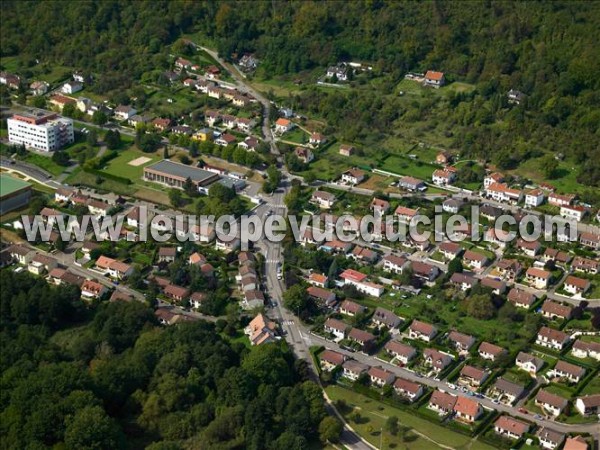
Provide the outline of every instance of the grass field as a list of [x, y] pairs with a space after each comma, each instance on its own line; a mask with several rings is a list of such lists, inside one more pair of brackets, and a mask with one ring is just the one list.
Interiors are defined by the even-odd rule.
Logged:
[[556, 187], [559, 192], [568, 193], [573, 193], [582, 192], [590, 188], [577, 182], [576, 178], [579, 171], [577, 165], [568, 161], [560, 161], [558, 167], [557, 173], [559, 176], [555, 179], [547, 180], [539, 168], [542, 157], [538, 158], [530, 159], [520, 164], [518, 168], [510, 172], [510, 173], [530, 179], [537, 183], [547, 182]]
[[435, 166], [424, 163], [407, 158], [393, 155], [385, 159], [385, 161], [380, 166], [381, 169], [402, 175], [408, 175], [425, 180], [429, 180], [433, 172], [436, 168]]
[[29, 152], [24, 161], [37, 166], [45, 170], [55, 176], [61, 174], [66, 168], [55, 163], [50, 156], [45, 156], [30, 152]]
[[[115, 158], [108, 162], [107, 166], [101, 170], [103, 170], [108, 173], [126, 178], [131, 179], [134, 184], [138, 184], [138, 181], [141, 182], [141, 178], [143, 174], [143, 168], [161, 159], [155, 154], [147, 154], [135, 149], [129, 149], [122, 152]], [[128, 163], [140, 157], [146, 157], [151, 159], [147, 162], [138, 166], [133, 166]]]
[[304, 131], [300, 128], [296, 126], [295, 128], [285, 134], [281, 135], [281, 140], [286, 141], [292, 142], [300, 144], [304, 144], [308, 143], [310, 136]]
[[[391, 416], [398, 417], [400, 426], [405, 432], [394, 436], [384, 431], [383, 440], [384, 448], [407, 449], [426, 449], [441, 448], [440, 445], [451, 447], [455, 449], [486, 450], [494, 448], [468, 436], [454, 432], [441, 426], [436, 425], [425, 419], [416, 416], [409, 411], [392, 407], [342, 387], [338, 386], [330, 386], [326, 388], [327, 395], [333, 400], [344, 399], [347, 405], [361, 414], [362, 420], [358, 424], [350, 419], [350, 425], [364, 438], [379, 448], [380, 442], [380, 431], [385, 425], [387, 418]], [[344, 415], [347, 421], [352, 414], [349, 407]]]

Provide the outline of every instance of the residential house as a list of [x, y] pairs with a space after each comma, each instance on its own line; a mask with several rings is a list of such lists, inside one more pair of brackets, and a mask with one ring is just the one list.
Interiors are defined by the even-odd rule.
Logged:
[[255, 120], [251, 118], [243, 118], [241, 117], [236, 119], [236, 125], [238, 130], [245, 133], [249, 133], [256, 124]]
[[327, 284], [328, 278], [326, 275], [317, 273], [315, 272], [311, 272], [307, 280], [309, 284], [321, 288], [325, 288]]
[[311, 197], [311, 202], [317, 204], [321, 208], [328, 209], [332, 207], [336, 199], [335, 195], [329, 192], [322, 191], [314, 191]]
[[573, 295], [582, 296], [589, 290], [591, 286], [591, 281], [570, 275], [565, 279], [563, 287], [565, 291]]
[[499, 202], [503, 202], [512, 204], [516, 204], [520, 202], [523, 197], [523, 193], [521, 190], [509, 188], [507, 184], [501, 183], [493, 183], [485, 188], [485, 194], [487, 197]]
[[395, 375], [391, 372], [383, 368], [377, 367], [372, 367], [368, 370], [368, 374], [371, 384], [381, 388], [385, 386], [393, 383], [395, 379]]
[[525, 392], [525, 387], [521, 385], [512, 382], [500, 377], [495, 382], [488, 392], [489, 396], [497, 400], [502, 403], [509, 405], [513, 405], [522, 397]]
[[385, 344], [384, 348], [389, 355], [393, 356], [396, 360], [405, 365], [414, 358], [417, 354], [417, 350], [411, 346], [400, 342], [395, 340], [390, 340]]
[[167, 131], [170, 128], [171, 124], [171, 120], [167, 118], [155, 118], [152, 122], [152, 126], [156, 129], [161, 132]]
[[339, 320], [331, 318], [328, 318], [324, 324], [324, 328], [325, 332], [333, 334], [335, 338], [340, 340], [345, 338], [346, 334], [346, 330], [349, 328], [347, 324]]
[[538, 332], [536, 340], [536, 344], [558, 351], [563, 350], [570, 340], [570, 337], [567, 333], [547, 327], [542, 327]]
[[416, 216], [418, 215], [418, 208], [414, 209], [400, 205], [396, 209], [394, 213], [398, 218], [400, 220], [408, 223], [412, 219]]
[[453, 162], [453, 158], [452, 154], [446, 151], [441, 151], [443, 152], [439, 152], [436, 156], [436, 163], [442, 165], [448, 165], [452, 163]]
[[479, 281], [478, 279], [470, 275], [463, 273], [456, 272], [452, 274], [450, 279], [450, 283], [461, 290], [465, 292], [468, 290], [473, 288]]
[[440, 271], [437, 267], [430, 264], [418, 261], [412, 261], [411, 264], [413, 275], [419, 278], [423, 279], [427, 282], [432, 282], [439, 275]]
[[356, 168], [352, 168], [342, 173], [341, 178], [342, 183], [353, 185], [358, 185], [364, 180], [366, 175], [364, 171]]
[[470, 250], [466, 250], [463, 256], [463, 260], [466, 265], [476, 270], [480, 270], [484, 268], [488, 261], [487, 257], [480, 253]]
[[553, 261], [557, 264], [565, 265], [569, 263], [571, 259], [571, 255], [569, 253], [565, 252], [552, 248], [546, 248], [542, 257], [543, 262]]
[[448, 393], [437, 390], [435, 390], [432, 395], [430, 399], [427, 407], [437, 412], [441, 415], [445, 415], [450, 413], [454, 411], [454, 408], [457, 401], [457, 397]]
[[483, 413], [483, 409], [481, 405], [476, 401], [470, 398], [459, 396], [455, 404], [453, 409], [456, 414], [456, 418], [462, 421], [469, 423], [475, 422]]
[[276, 341], [277, 336], [276, 329], [277, 331], [277, 326], [275, 322], [271, 321], [264, 315], [261, 313], [254, 318], [244, 330], [245, 334], [249, 337], [252, 346]]
[[339, 153], [340, 155], [349, 157], [350, 156], [356, 151], [354, 147], [350, 145], [342, 144], [341, 144], [339, 149]]
[[313, 146], [318, 146], [326, 142], [326, 138], [321, 134], [316, 132], [312, 132], [309, 139], [309, 143]]
[[233, 96], [232, 103], [232, 104], [236, 106], [241, 108], [245, 107], [250, 103], [250, 99], [243, 95], [237, 94]]
[[170, 299], [176, 302], [181, 303], [187, 301], [190, 295], [190, 290], [187, 288], [172, 284], [168, 284], [163, 290], [163, 293]]
[[501, 436], [516, 440], [520, 439], [527, 433], [528, 433], [531, 427], [528, 423], [511, 417], [503, 415], [496, 420], [494, 424], [494, 431]]
[[379, 327], [385, 326], [390, 329], [397, 329], [403, 320], [392, 312], [382, 307], [378, 307], [375, 311], [371, 319], [372, 323]]
[[533, 258], [539, 253], [542, 247], [541, 243], [538, 241], [526, 241], [522, 239], [518, 239], [516, 243], [516, 247], [519, 251], [528, 256]]
[[584, 206], [578, 205], [564, 205], [566, 206], [561, 206], [560, 211], [561, 216], [568, 220], [574, 220], [578, 222], [581, 221], [588, 211]]
[[367, 309], [363, 306], [357, 303], [350, 300], [344, 300], [340, 306], [339, 311], [341, 313], [353, 317], [359, 314], [364, 314]]
[[409, 338], [422, 340], [426, 342], [431, 342], [436, 335], [438, 331], [436, 327], [428, 323], [414, 319], [409, 328]]
[[216, 139], [215, 140], [215, 144], [225, 147], [226, 146], [235, 144], [237, 138], [233, 135], [228, 133], [224, 133]]
[[492, 290], [492, 293], [496, 295], [502, 295], [506, 290], [506, 283], [503, 281], [488, 277], [481, 278], [481, 286]]
[[413, 402], [422, 396], [424, 392], [423, 387], [421, 384], [402, 378], [396, 378], [396, 379], [393, 385], [395, 393], [402, 397], [406, 398], [410, 401]]
[[383, 269], [387, 271], [392, 272], [397, 274], [401, 274], [409, 262], [407, 258], [391, 254], [383, 257]]
[[91, 214], [103, 217], [107, 215], [110, 210], [114, 206], [105, 202], [98, 200], [93, 199], [88, 202], [87, 206], [90, 213]]
[[510, 89], [507, 94], [508, 102], [512, 104], [516, 104], [519, 105], [525, 100], [526, 96], [525, 94], [520, 91], [514, 89]]
[[361, 330], [357, 328], [352, 328], [348, 335], [348, 339], [354, 342], [358, 343], [363, 351], [369, 351], [374, 344], [376, 339], [374, 335], [368, 332]]
[[458, 243], [446, 241], [439, 244], [438, 249], [440, 252], [446, 259], [451, 260], [457, 257], [462, 253], [463, 249]]
[[518, 260], [514, 259], [502, 259], [497, 262], [495, 268], [495, 272], [497, 273], [505, 280], [514, 282], [517, 276], [521, 273], [522, 269], [522, 265]]
[[48, 82], [42, 81], [36, 81], [32, 83], [31, 82], [30, 88], [33, 94], [34, 95], [38, 96], [43, 95], [48, 92], [49, 86]]
[[61, 112], [66, 104], [71, 104], [75, 105], [77, 101], [73, 99], [60, 94], [55, 94], [50, 97], [48, 102], [52, 106], [53, 106]]
[[128, 105], [120, 105], [114, 109], [114, 118], [120, 121], [125, 121], [129, 119], [136, 114], [137, 114], [137, 110], [134, 108]]
[[544, 360], [543, 360], [532, 355], [524, 352], [519, 352], [515, 361], [516, 366], [521, 369], [527, 372], [532, 376], [536, 376], [541, 369], [544, 365]]
[[312, 151], [308, 148], [297, 146], [294, 151], [295, 156], [302, 162], [302, 163], [307, 164], [313, 161], [314, 159], [314, 155]]
[[544, 191], [540, 189], [533, 189], [525, 192], [525, 206], [534, 208], [540, 205], [544, 202]]
[[163, 262], [170, 263], [174, 262], [176, 257], [177, 252], [177, 248], [175, 247], [160, 247], [158, 251], [158, 261], [159, 263]]
[[443, 72], [428, 70], [425, 75], [424, 80], [424, 85], [436, 88], [438, 88], [444, 85], [446, 80], [445, 81], [445, 76]]
[[103, 296], [107, 292], [107, 288], [101, 284], [95, 281], [91, 280], [85, 280], [81, 287], [81, 296], [88, 298], [99, 298]]
[[565, 444], [562, 450], [587, 450], [590, 448], [588, 443], [584, 437], [580, 435], [575, 436], [566, 438]]
[[559, 447], [565, 439], [565, 434], [552, 430], [548, 428], [542, 427], [537, 433], [537, 438], [538, 436], [540, 446], [544, 448], [549, 450], [553, 450]]
[[453, 214], [457, 214], [463, 204], [462, 200], [453, 198], [449, 198], [442, 203], [442, 210], [445, 212]]
[[356, 261], [367, 263], [370, 265], [374, 264], [378, 258], [378, 254], [374, 251], [368, 248], [357, 245], [348, 256]]
[[350, 359], [346, 361], [342, 364], [343, 370], [342, 375], [346, 378], [350, 379], [352, 381], [358, 380], [360, 376], [368, 371], [369, 367], [368, 365], [359, 362], [355, 360]]
[[127, 120], [128, 125], [132, 126], [136, 128], [140, 125], [145, 124], [143, 125], [150, 123], [151, 119], [149, 117], [142, 115], [136, 114], [132, 116]]
[[207, 93], [208, 97], [217, 99], [221, 99], [223, 95], [223, 89], [217, 86], [211, 86], [207, 88]]
[[61, 89], [61, 91], [65, 94], [73, 94], [82, 90], [83, 88], [83, 84], [79, 82], [75, 81], [69, 81], [65, 83], [64, 83]]
[[349, 70], [345, 63], [341, 63], [334, 66], [328, 67], [326, 74], [326, 78], [331, 78], [335, 77], [339, 81], [348, 81], [348, 74]]
[[528, 309], [534, 304], [537, 299], [534, 294], [528, 292], [524, 290], [516, 288], [512, 288], [509, 292], [508, 297], [508, 301], [512, 303], [514, 306], [526, 309]]
[[505, 213], [503, 209], [486, 203], [480, 208], [480, 212], [481, 216], [493, 222]]
[[496, 173], [492, 173], [485, 176], [484, 179], [483, 186], [484, 184], [484, 189], [486, 189], [490, 186], [495, 183], [503, 183], [505, 180], [503, 175], [499, 173], [495, 172]]
[[275, 132], [281, 134], [283, 134], [289, 131], [294, 127], [294, 123], [287, 119], [283, 118], [279, 118], [275, 123]]
[[208, 295], [205, 293], [196, 291], [191, 294], [189, 298], [190, 306], [192, 308], [196, 310], [198, 310], [207, 299], [208, 301]]
[[506, 248], [507, 244], [512, 238], [510, 233], [500, 229], [496, 229], [495, 227], [490, 227], [486, 232], [484, 236], [484, 240], [492, 243], [496, 245], [502, 249]]
[[579, 383], [583, 378], [585, 376], [586, 370], [582, 367], [560, 360], [559, 360], [554, 368], [550, 371], [549, 375], [560, 378], [568, 381], [572, 383]]
[[580, 414], [586, 416], [591, 415], [595, 415], [600, 414], [600, 394], [592, 394], [580, 397], [579, 396], [575, 402], [575, 407]]
[[400, 178], [397, 184], [399, 188], [409, 191], [413, 192], [425, 190], [426, 188], [424, 181], [410, 176], [405, 176]]
[[242, 148], [248, 151], [255, 152], [258, 150], [259, 144], [260, 146], [258, 139], [254, 138], [256, 137], [249, 136], [244, 139], [244, 141], [238, 143], [237, 145]]
[[320, 247], [327, 251], [336, 253], [345, 254], [349, 252], [352, 247], [352, 243], [348, 242], [343, 242], [336, 239], [334, 240], [326, 242]]
[[438, 374], [448, 367], [453, 361], [453, 357], [436, 349], [430, 348], [426, 348], [423, 353], [424, 361], [427, 366], [430, 366], [435, 373]]
[[574, 357], [581, 358], [591, 358], [600, 361], [600, 343], [592, 342], [586, 342], [579, 339], [575, 341], [572, 349], [572, 353]]
[[130, 265], [120, 261], [101, 255], [96, 261], [95, 265], [97, 269], [104, 272], [104, 274], [116, 279], [121, 280], [126, 278], [133, 273], [133, 267]]
[[348, 269], [340, 274], [340, 278], [344, 281], [344, 285], [351, 285], [355, 287], [358, 291], [375, 297], [380, 297], [384, 291], [384, 287], [378, 284], [367, 281], [367, 275], [361, 273], [352, 269]]
[[456, 179], [456, 169], [449, 167], [448, 168], [440, 169], [435, 170], [432, 175], [432, 181], [435, 185], [442, 186], [451, 185]]
[[579, 237], [579, 241], [582, 245], [590, 248], [594, 250], [600, 250], [600, 234], [596, 234], [587, 232], [582, 232]]
[[311, 286], [306, 289], [307, 294], [318, 302], [330, 307], [334, 305], [336, 300], [336, 294], [332, 291], [315, 286]]
[[542, 408], [553, 416], [557, 417], [566, 409], [568, 404], [568, 400], [564, 398], [554, 394], [544, 389], [540, 389], [535, 397], [535, 405]]
[[543, 304], [541, 308], [541, 312], [544, 317], [553, 320], [559, 319], [566, 320], [570, 319], [572, 315], [572, 307], [547, 299]]
[[473, 388], [479, 388], [489, 376], [489, 371], [477, 368], [469, 365], [466, 365], [461, 368], [459, 379], [459, 384], [472, 387]]
[[51, 257], [44, 255], [40, 254], [36, 254], [29, 263], [28, 267], [28, 271], [36, 275], [41, 275], [50, 271], [57, 267], [58, 261]]
[[471, 347], [475, 344], [476, 340], [473, 336], [461, 333], [454, 330], [448, 334], [448, 340], [452, 345], [454, 349], [460, 353], [464, 353], [469, 351]]
[[537, 289], [544, 290], [548, 287], [552, 274], [545, 270], [533, 267], [530, 267], [526, 272], [526, 281], [531, 285]]
[[331, 350], [327, 349], [319, 355], [320, 365], [322, 370], [329, 372], [341, 366], [346, 360], [346, 356], [338, 352]]
[[495, 345], [488, 342], [482, 342], [478, 349], [478, 355], [484, 359], [494, 361], [498, 358], [504, 354], [506, 354], [506, 350], [501, 347]]
[[563, 195], [555, 193], [551, 193], [548, 197], [548, 203], [553, 206], [557, 206], [559, 207], [571, 205], [575, 199], [576, 196], [572, 194], [567, 194]]
[[385, 214], [389, 210], [390, 206], [389, 202], [385, 200], [376, 198], [373, 198], [370, 204], [370, 210], [376, 215], [381, 215]]
[[585, 258], [580, 256], [576, 256], [573, 260], [571, 266], [575, 271], [582, 272], [590, 274], [598, 274], [600, 271], [600, 262], [592, 259]]

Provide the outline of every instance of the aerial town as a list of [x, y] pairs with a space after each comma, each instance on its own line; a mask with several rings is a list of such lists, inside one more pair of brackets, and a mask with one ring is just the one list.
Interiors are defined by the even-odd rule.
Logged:
[[[485, 96], [505, 119], [504, 133], [522, 133], [507, 122], [526, 115], [548, 114], [550, 99], [541, 107], [535, 84], [514, 76], [484, 86], [457, 66], [437, 57], [392, 70], [379, 58], [354, 57], [349, 49], [308, 68], [282, 67], [267, 51], [241, 51], [215, 31], [210, 40], [184, 31], [152, 55], [153, 70], [141, 71], [122, 89], [113, 90], [99, 66], [18, 59], [17, 44], [0, 57], [0, 283], [6, 398], [2, 410], [8, 447], [192, 449], [196, 448], [501, 449], [594, 450], [600, 440], [600, 200], [597, 182], [586, 170], [594, 161], [549, 149], [508, 163], [475, 150], [481, 145], [474, 131], [449, 132], [429, 108], [463, 108], [464, 124], [471, 113], [464, 104]], [[190, 216], [284, 218], [285, 237], [274, 241], [263, 235], [248, 244], [242, 230], [227, 240], [216, 225], [200, 226]], [[427, 238], [405, 232], [391, 240], [395, 228], [385, 221], [370, 230], [374, 240], [365, 239], [359, 225], [366, 217], [389, 218], [406, 227], [425, 217], [415, 228]], [[230, 26], [229, 3], [219, 2], [215, 28]], [[38, 416], [47, 406], [57, 427], [51, 433]], [[297, 237], [289, 231], [291, 220], [312, 219]], [[122, 225], [115, 232], [88, 222], [115, 219]], [[362, 97], [372, 89], [382, 95], [376, 108]], [[472, 127], [488, 127], [491, 141], [493, 119], [480, 117]], [[384, 126], [392, 104], [405, 114]], [[535, 221], [542, 229], [536, 240], [525, 237]], [[25, 13], [14, 5], [11, 16]]]

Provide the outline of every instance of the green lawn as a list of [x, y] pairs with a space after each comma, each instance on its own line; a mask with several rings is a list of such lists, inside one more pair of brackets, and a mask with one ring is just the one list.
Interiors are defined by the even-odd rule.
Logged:
[[303, 130], [297, 126], [290, 131], [281, 135], [281, 139], [285, 141], [289, 141], [294, 142], [300, 144], [304, 144], [308, 143], [310, 136]]
[[590, 382], [583, 388], [579, 395], [585, 395], [596, 394], [600, 393], [600, 378], [597, 373], [596, 376], [592, 378]]
[[[109, 161], [104, 171], [111, 174], [131, 179], [134, 184], [141, 183], [141, 179], [143, 174], [143, 168], [161, 159], [155, 154], [148, 154], [132, 148], [122, 152], [115, 158]], [[132, 161], [141, 157], [151, 158], [148, 162], [138, 166], [133, 166], [129, 164]]]
[[[457, 433], [415, 415], [409, 410], [404, 410], [392, 407], [340, 386], [330, 386], [326, 388], [326, 392], [330, 399], [334, 401], [340, 399], [345, 400], [347, 405], [353, 408], [361, 414], [362, 420], [358, 424], [350, 419], [350, 424], [358, 433], [372, 444], [379, 447], [380, 443], [380, 431], [385, 425], [387, 418], [391, 416], [398, 417], [400, 427], [409, 430], [394, 437], [385, 431], [383, 437], [384, 448], [407, 449], [427, 449], [440, 448], [438, 444], [452, 447], [456, 449], [487, 450], [493, 447], [473, 439], [469, 436]], [[343, 413], [347, 420], [353, 414], [349, 409]], [[431, 440], [425, 439], [412, 431], [428, 436]]]
[[40, 167], [53, 175], [59, 175], [67, 168], [57, 164], [52, 160], [51, 156], [45, 156], [30, 152], [24, 160], [29, 163]]
[[411, 158], [393, 155], [385, 159], [385, 161], [379, 167], [379, 168], [402, 175], [407, 175], [428, 181], [436, 167], [432, 165], [411, 159]]

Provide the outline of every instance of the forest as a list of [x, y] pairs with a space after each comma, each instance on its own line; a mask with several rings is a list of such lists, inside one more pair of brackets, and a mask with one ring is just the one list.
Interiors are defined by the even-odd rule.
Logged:
[[[0, 31], [0, 56], [19, 56], [19, 72], [26, 76], [28, 68], [44, 60], [92, 72], [96, 78], [92, 90], [104, 94], [135, 86], [144, 73], [168, 68], [169, 45], [183, 42], [178, 38], [191, 35], [216, 47], [225, 58], [253, 51], [261, 61], [260, 73], [270, 76], [284, 75], [348, 60], [369, 61], [376, 71], [388, 74], [387, 82], [376, 90], [346, 95], [309, 89], [296, 100], [303, 110], [324, 117], [332, 130], [345, 139], [369, 143], [399, 122], [443, 123], [453, 147], [467, 158], [481, 158], [506, 170], [546, 152], [562, 155], [579, 168], [578, 182], [591, 186], [600, 186], [600, 77], [600, 60], [596, 46], [600, 38], [600, 3], [583, 1], [531, 2], [386, 2], [379, 0], [342, 2], [299, 2], [165, 1], [146, 2], [75, 2], [58, 15], [52, 1], [8, 1], [3, 3], [3, 25]], [[430, 69], [445, 71], [450, 82], [459, 81], [475, 85], [475, 92], [457, 93], [442, 101], [428, 100], [407, 105], [393, 95], [393, 87], [407, 71], [424, 71]], [[526, 104], [516, 108], [506, 108], [506, 91], [516, 88], [527, 94]]]
[[307, 368], [294, 360], [290, 351], [284, 345], [270, 344], [250, 349], [241, 343], [232, 343], [219, 334], [219, 326], [200, 321], [164, 328], [158, 325], [151, 308], [139, 302], [113, 302], [90, 307], [80, 302], [78, 289], [52, 286], [28, 274], [2, 270], [0, 274], [0, 319], [3, 348], [1, 359], [0, 429], [2, 448], [128, 449], [174, 450], [186, 448], [280, 450], [304, 449], [321, 439], [333, 439], [340, 432], [339, 423], [327, 416], [320, 388], [307, 379]]

